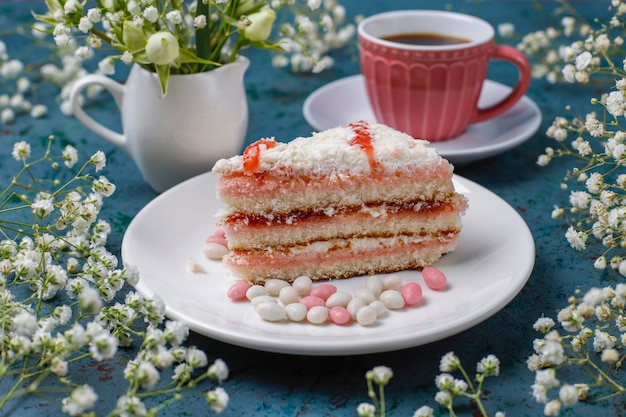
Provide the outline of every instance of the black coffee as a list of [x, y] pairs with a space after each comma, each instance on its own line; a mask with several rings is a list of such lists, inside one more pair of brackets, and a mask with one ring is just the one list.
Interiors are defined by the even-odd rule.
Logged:
[[456, 45], [470, 42], [471, 40], [444, 35], [432, 33], [406, 33], [404, 34], [400, 34], [383, 37], [382, 39], [388, 41], [399, 43], [412, 45], [433, 46]]

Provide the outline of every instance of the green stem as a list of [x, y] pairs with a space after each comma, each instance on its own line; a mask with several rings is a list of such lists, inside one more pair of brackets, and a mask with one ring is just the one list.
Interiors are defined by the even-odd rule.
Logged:
[[386, 413], [385, 395], [384, 390], [384, 386], [379, 384], [380, 409], [380, 417], [385, 417]]
[[202, 15], [206, 16], [207, 21], [207, 25], [203, 28], [196, 30], [195, 43], [196, 41], [196, 52], [198, 57], [202, 59], [209, 59], [211, 54], [210, 35], [210, 30], [209, 9], [208, 3], [203, 2], [203, 0], [197, 0], [196, 5], [197, 10], [196, 12], [196, 16], [200, 16]]
[[21, 375], [20, 377], [7, 394], [0, 398], [0, 411], [7, 403], [7, 402], [22, 395], [26, 395], [26, 390], [18, 390], [18, 388], [24, 383], [24, 379]]

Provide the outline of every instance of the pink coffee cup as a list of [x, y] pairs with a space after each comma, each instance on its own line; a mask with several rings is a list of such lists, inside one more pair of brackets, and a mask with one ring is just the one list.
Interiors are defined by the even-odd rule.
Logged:
[[[509, 109], [526, 93], [531, 81], [530, 66], [525, 56], [513, 47], [493, 44], [494, 29], [488, 22], [475, 17], [453, 12], [426, 10], [402, 10], [376, 14], [362, 20], [358, 25], [361, 71], [364, 77], [370, 103], [378, 121], [418, 138], [436, 141], [453, 138], [464, 132], [469, 125], [490, 119]], [[477, 104], [488, 69], [490, 60], [505, 60], [518, 67], [519, 81], [509, 94], [493, 106], [480, 109]], [[458, 39], [462, 43], [429, 45], [401, 43], [393, 37], [406, 34]]]

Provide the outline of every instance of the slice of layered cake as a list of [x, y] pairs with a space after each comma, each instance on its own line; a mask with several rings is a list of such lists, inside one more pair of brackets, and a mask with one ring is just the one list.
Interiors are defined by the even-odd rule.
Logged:
[[452, 181], [453, 167], [423, 140], [417, 140], [382, 124], [358, 122], [320, 132], [285, 143], [264, 138], [249, 146], [242, 155], [218, 161], [212, 170], [221, 176], [217, 183], [217, 195], [229, 208], [218, 215], [218, 226], [225, 232], [230, 252], [223, 260], [235, 276], [254, 282], [277, 278], [290, 281], [304, 274], [315, 280], [342, 278], [365, 274], [384, 273], [428, 266], [455, 248], [462, 224], [461, 217], [467, 206], [466, 199], [455, 191]]

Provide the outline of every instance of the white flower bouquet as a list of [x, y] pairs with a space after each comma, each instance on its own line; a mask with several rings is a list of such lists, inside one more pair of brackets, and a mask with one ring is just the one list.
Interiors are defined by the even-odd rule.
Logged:
[[[93, 175], [104, 168], [107, 159], [99, 150], [74, 172], [79, 159], [77, 150], [68, 144], [59, 156], [51, 153], [53, 138], [50, 139], [44, 155], [31, 161], [31, 145], [22, 141], [14, 145], [12, 155], [18, 162], [18, 172], [0, 194], [0, 384], [3, 394], [0, 398], [0, 414], [12, 407], [16, 399], [25, 396], [47, 396], [60, 404], [62, 411], [71, 416], [84, 415], [96, 406], [99, 394], [80, 377], [80, 367], [117, 358], [118, 349], [134, 345], [138, 354], [125, 365], [124, 376], [129, 385], [119, 387], [117, 400], [104, 400], [112, 415], [153, 415], [182, 398], [180, 393], [206, 379], [222, 381], [228, 377], [228, 366], [219, 359], [209, 366], [207, 355], [202, 350], [184, 344], [189, 332], [185, 324], [164, 319], [165, 306], [158, 298], [148, 299], [125, 286], [136, 284], [139, 272], [131, 265], [120, 266], [117, 257], [105, 248], [111, 228], [108, 222], [98, 218], [104, 199], [115, 193], [115, 186], [103, 175]], [[218, 413], [228, 402], [228, 394], [219, 386], [206, 392], [207, 404]], [[46, 172], [43, 178], [37, 177], [40, 172]], [[160, 396], [151, 403], [151, 396]]]
[[35, 28], [53, 35], [57, 46], [61, 48], [71, 47], [80, 58], [84, 59], [93, 55], [94, 51], [103, 51], [106, 55], [99, 65], [101, 71], [108, 74], [114, 73], [114, 61], [119, 60], [126, 64], [136, 63], [158, 75], [164, 93], [166, 93], [170, 74], [189, 74], [208, 71], [234, 60], [250, 48], [267, 49], [280, 53], [274, 61], [275, 66], [286, 66], [291, 62], [293, 69], [318, 72], [331, 65], [333, 60], [326, 53], [345, 44], [354, 34], [354, 24], [344, 25], [345, 9], [335, 0], [222, 0], [166, 1], [144, 0], [117, 1], [109, 0], [46, 0], [48, 13], [35, 15], [40, 24]]
[[[567, 171], [560, 188], [570, 190], [568, 204], [556, 206], [552, 212], [552, 218], [563, 218], [570, 224], [565, 236], [570, 246], [578, 250], [585, 250], [591, 237], [603, 247], [595, 261], [596, 268], [603, 269], [610, 267], [626, 277], [626, 256], [622, 250], [626, 245], [626, 173], [623, 169], [626, 159], [626, 132], [623, 119], [626, 114], [626, 63], [622, 49], [625, 24], [626, 5], [618, 0], [609, 1], [612, 15], [606, 24], [600, 24], [596, 27], [582, 20], [576, 15], [566, 15], [572, 12], [571, 6], [562, 10], [561, 29], [551, 28], [525, 37], [519, 48], [538, 51], [537, 39], [544, 39], [543, 48], [553, 51], [541, 54], [535, 66], [541, 68], [536, 75], [545, 75], [549, 81], [560, 81], [571, 84], [588, 84], [594, 79], [605, 84], [608, 91], [600, 96], [591, 98], [590, 103], [598, 108], [582, 116], [556, 117], [545, 135], [555, 140], [556, 146], [549, 146], [536, 162], [541, 166], [546, 166], [556, 157], [571, 157], [575, 162], [575, 166]], [[564, 34], [569, 43], [559, 45], [559, 34]], [[556, 76], [560, 70], [561, 78]]]

